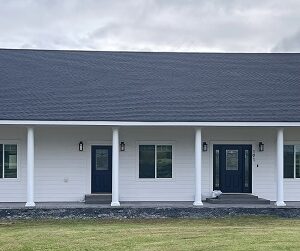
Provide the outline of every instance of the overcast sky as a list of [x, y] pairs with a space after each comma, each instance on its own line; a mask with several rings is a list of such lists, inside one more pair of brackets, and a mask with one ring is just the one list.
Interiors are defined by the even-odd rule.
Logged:
[[220, 52], [300, 52], [300, 0], [181, 0], [108, 0], [104, 1], [98, 0], [0, 0], [0, 48], [7, 48], [72, 49], [89, 50], [171, 51]]

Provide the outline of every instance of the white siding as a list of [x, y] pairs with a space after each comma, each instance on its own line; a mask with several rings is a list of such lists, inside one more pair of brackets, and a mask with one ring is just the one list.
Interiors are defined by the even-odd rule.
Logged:
[[26, 142], [26, 128], [18, 127], [14, 127], [12, 126], [8, 127], [0, 126], [0, 141], [3, 143], [12, 140], [16, 141], [18, 145], [18, 165], [19, 163], [18, 170], [18, 179], [0, 179], [0, 201], [3, 202], [10, 202], [10, 201], [14, 202], [25, 201], [26, 195], [26, 147], [23, 142]]
[[[192, 201], [194, 196], [194, 129], [186, 127], [182, 128], [174, 127], [169, 128], [163, 127], [120, 127], [120, 141], [124, 141], [126, 145], [126, 152], [120, 152], [120, 201]], [[35, 201], [82, 201], [85, 194], [91, 193], [90, 172], [90, 145], [95, 144], [111, 144], [111, 127], [64, 127], [35, 127]], [[252, 144], [256, 154], [253, 164], [253, 194], [272, 200], [276, 200], [276, 129], [272, 128], [203, 128], [203, 140], [209, 144], [209, 150], [203, 153], [202, 187], [203, 197], [210, 196], [212, 189], [212, 143], [241, 143]], [[140, 141], [165, 142], [170, 142], [174, 145], [173, 154], [173, 179], [169, 180], [160, 179], [147, 181], [138, 179], [137, 146]], [[26, 202], [26, 127], [0, 126], [0, 141], [16, 140], [19, 145], [19, 176], [17, 180], [0, 180], [0, 202]], [[285, 201], [300, 201], [300, 179], [284, 179]], [[300, 142], [300, 128], [287, 128], [285, 132], [285, 141], [292, 142]], [[258, 152], [258, 141], [265, 143], [265, 152]], [[78, 152], [78, 141], [84, 141], [84, 152]]]
[[[122, 132], [121, 136], [126, 144], [126, 151], [121, 153], [120, 170], [120, 201], [141, 201], [145, 200], [160, 201], [172, 201], [181, 200], [192, 201], [194, 192], [194, 153], [193, 138], [194, 140], [193, 130], [189, 129], [184, 130], [173, 128], [149, 128], [147, 129], [135, 127], [136, 128], [125, 128], [120, 132]], [[173, 145], [173, 176], [172, 180], [157, 179], [153, 180], [138, 180], [137, 146], [139, 141], [150, 141], [158, 143], [162, 143], [172, 141]]]

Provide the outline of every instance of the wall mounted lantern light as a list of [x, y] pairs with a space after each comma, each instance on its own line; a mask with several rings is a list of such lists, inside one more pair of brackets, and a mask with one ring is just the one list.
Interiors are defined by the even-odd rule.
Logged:
[[202, 151], [206, 152], [208, 149], [208, 144], [205, 142], [203, 142], [202, 147]]
[[83, 143], [84, 142], [80, 141], [78, 147], [79, 147], [79, 151], [83, 151], [84, 147]]
[[264, 144], [261, 142], [259, 142], [259, 150], [260, 152], [264, 151]]
[[120, 144], [120, 151], [125, 151], [125, 144], [126, 143], [122, 142]]

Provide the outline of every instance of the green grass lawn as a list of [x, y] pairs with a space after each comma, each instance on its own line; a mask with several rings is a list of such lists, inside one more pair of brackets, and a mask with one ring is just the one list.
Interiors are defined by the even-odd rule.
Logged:
[[204, 220], [189, 219], [159, 220], [69, 220], [17, 221], [0, 221], [0, 250], [221, 250], [300, 250], [300, 220], [288, 219], [253, 217], [247, 218], [208, 219]]

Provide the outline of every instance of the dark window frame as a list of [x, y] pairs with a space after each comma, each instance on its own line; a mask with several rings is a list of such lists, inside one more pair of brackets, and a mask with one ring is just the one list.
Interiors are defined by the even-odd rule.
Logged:
[[[163, 143], [139, 143], [138, 148], [138, 178], [141, 180], [169, 180], [173, 179], [174, 175], [173, 176], [174, 160], [174, 145], [171, 143], [167, 143], [161, 142]], [[140, 170], [141, 168], [140, 163], [141, 165], [140, 158], [140, 147], [142, 146], [154, 146], [154, 173], [153, 177], [141, 177], [141, 172]], [[171, 176], [169, 177], [158, 177], [158, 153], [157, 148], [158, 146], [162, 146], [163, 147], [168, 146], [166, 147], [171, 147], [171, 153], [170, 151], [171, 157]]]
[[[297, 172], [296, 155], [298, 153], [300, 153], [300, 151], [297, 151], [297, 148], [300, 149], [300, 145], [298, 144], [285, 144], [284, 147], [284, 179], [300, 179], [300, 174], [297, 178]], [[288, 147], [291, 148], [292, 146], [293, 150], [293, 155], [291, 159], [290, 160], [292, 159], [293, 163], [291, 167], [291, 165], [288, 167], [287, 165], [289, 164], [286, 158], [289, 156], [287, 156], [288, 152], [286, 151]], [[288, 170], [289, 167], [291, 170]], [[290, 155], [289, 157], [291, 157]], [[292, 166], [292, 169], [291, 168]]]
[[[0, 149], [0, 156], [1, 154], [0, 161], [2, 162], [0, 166], [0, 170], [1, 174], [0, 177], [0, 181], [7, 180], [18, 180], [19, 178], [19, 157], [20, 155], [19, 150], [19, 146], [17, 143], [13, 142], [0, 142], [0, 144], [2, 147]], [[6, 160], [5, 155], [5, 147], [10, 145], [16, 147], [16, 170], [15, 177], [7, 177], [6, 172], [8, 172], [4, 169], [6, 169], [5, 160]]]

